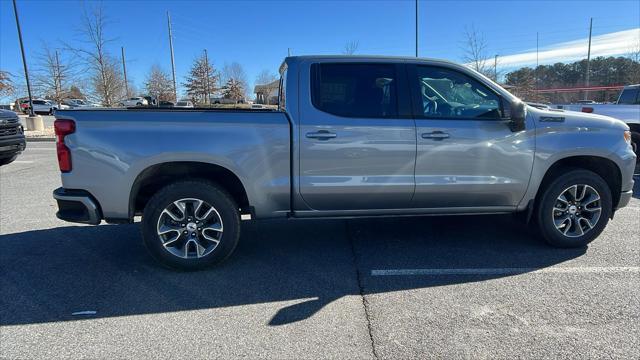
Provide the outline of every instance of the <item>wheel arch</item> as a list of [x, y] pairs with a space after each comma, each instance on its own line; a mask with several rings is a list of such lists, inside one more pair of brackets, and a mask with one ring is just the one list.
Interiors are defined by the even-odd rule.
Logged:
[[216, 164], [203, 162], [191, 161], [172, 161], [155, 164], [148, 167], [139, 173], [132, 185], [129, 198], [129, 218], [141, 214], [145, 206], [149, 200], [158, 190], [179, 179], [203, 179], [219, 185], [231, 195], [240, 209], [250, 211], [250, 204], [245, 186], [237, 175], [227, 168]]
[[622, 173], [618, 165], [613, 161], [604, 157], [589, 155], [581, 156], [571, 156], [556, 160], [547, 170], [538, 188], [535, 198], [535, 205], [539, 204], [542, 194], [552, 181], [565, 172], [571, 169], [582, 169], [591, 171], [599, 175], [607, 184], [611, 192], [612, 200], [612, 216], [620, 200], [622, 183]]

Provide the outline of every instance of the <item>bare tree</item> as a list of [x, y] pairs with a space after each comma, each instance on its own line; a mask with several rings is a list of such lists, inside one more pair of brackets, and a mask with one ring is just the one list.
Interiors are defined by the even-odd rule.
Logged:
[[628, 57], [635, 62], [639, 62], [640, 64], [640, 39], [638, 39], [629, 49], [627, 54], [627, 58]]
[[215, 93], [217, 89], [214, 85], [218, 82], [219, 76], [215, 70], [211, 62], [207, 60], [204, 54], [203, 55], [195, 59], [191, 69], [183, 84], [186, 89], [187, 95], [191, 98], [194, 103], [201, 104], [206, 104], [208, 101], [207, 97], [212, 93]]
[[493, 77], [491, 67], [488, 63], [486, 53], [487, 46], [483, 34], [478, 31], [477, 30], [473, 24], [470, 28], [466, 27], [465, 30], [465, 36], [466, 40], [463, 48], [464, 54], [462, 60], [475, 70], [485, 75]]
[[347, 42], [344, 47], [342, 53], [345, 55], [353, 55], [357, 50], [359, 46], [359, 41], [356, 41], [352, 40], [352, 41]]
[[8, 96], [12, 96], [13, 95], [15, 91], [15, 87], [11, 78], [11, 74], [10, 73], [6, 71], [0, 70], [0, 97]]
[[[220, 83], [227, 85], [228, 81], [232, 79], [240, 83], [242, 90], [246, 92], [248, 88], [247, 76], [243, 68], [240, 64], [236, 62], [232, 62], [231, 64], [225, 64], [222, 70], [220, 79]], [[243, 97], [246, 97], [247, 93], [243, 93]]]
[[83, 13], [82, 26], [80, 31], [85, 47], [65, 46], [70, 50], [74, 52], [88, 66], [87, 70], [90, 75], [90, 81], [92, 88], [94, 97], [100, 101], [104, 106], [112, 106], [125, 95], [123, 76], [119, 68], [119, 63], [117, 59], [108, 53], [107, 45], [114, 40], [106, 37], [105, 30], [107, 24], [107, 20], [100, 4], [89, 11], [83, 7]]
[[68, 96], [69, 90], [74, 77], [73, 67], [66, 57], [62, 56], [58, 50], [52, 51], [45, 43], [42, 54], [39, 57], [39, 65], [36, 69], [35, 86], [41, 94], [48, 98], [52, 99], [59, 103]]
[[173, 85], [171, 76], [158, 65], [153, 65], [147, 75], [145, 86], [146, 92], [150, 95], [156, 97], [160, 101], [175, 101], [174, 96]]
[[236, 79], [230, 78], [222, 89], [223, 91], [223, 96], [228, 99], [236, 100], [236, 101], [244, 99], [245, 95], [245, 90], [242, 86], [242, 83]]

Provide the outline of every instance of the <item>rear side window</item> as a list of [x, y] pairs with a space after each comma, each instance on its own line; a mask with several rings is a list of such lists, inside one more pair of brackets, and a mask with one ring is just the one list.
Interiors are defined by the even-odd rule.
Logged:
[[640, 104], [640, 98], [639, 96], [640, 88], [629, 88], [623, 90], [618, 101], [618, 104]]
[[398, 117], [396, 67], [392, 64], [372, 64], [324, 63], [312, 65], [311, 91], [313, 105], [320, 110], [332, 114], [345, 117], [370, 118]]

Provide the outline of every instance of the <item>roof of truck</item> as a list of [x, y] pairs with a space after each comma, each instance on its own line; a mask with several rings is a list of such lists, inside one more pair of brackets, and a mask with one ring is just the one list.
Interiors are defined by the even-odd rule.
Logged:
[[447, 60], [434, 58], [427, 58], [408, 56], [399, 56], [377, 55], [303, 55], [299, 56], [290, 56], [285, 59], [295, 61], [312, 59], [311, 60], [341, 59], [358, 60], [387, 60], [394, 61], [403, 60], [436, 62], [447, 63], [458, 65], [461, 64]]

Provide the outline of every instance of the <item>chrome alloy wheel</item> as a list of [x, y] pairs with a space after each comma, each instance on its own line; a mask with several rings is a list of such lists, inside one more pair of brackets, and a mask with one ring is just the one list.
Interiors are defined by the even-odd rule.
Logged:
[[602, 211], [600, 197], [599, 193], [591, 186], [583, 184], [577, 184], [565, 189], [556, 200], [552, 213], [554, 224], [557, 230], [565, 236], [570, 237], [580, 237], [592, 230], [598, 222]]
[[202, 200], [194, 198], [185, 198], [173, 202], [162, 211], [157, 224], [157, 234], [162, 242], [163, 247], [174, 256], [187, 259], [201, 258], [211, 253], [221, 241], [223, 233], [223, 225], [221, 216], [214, 207]]

